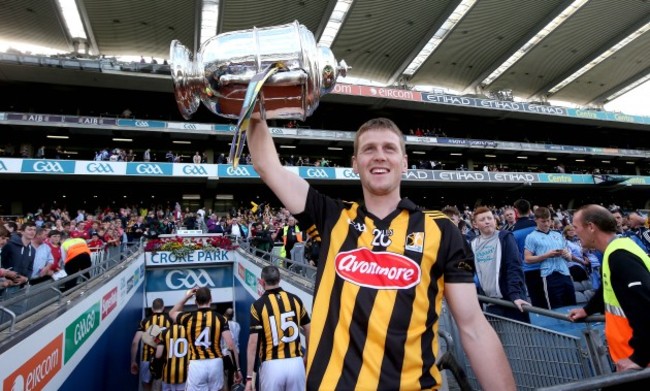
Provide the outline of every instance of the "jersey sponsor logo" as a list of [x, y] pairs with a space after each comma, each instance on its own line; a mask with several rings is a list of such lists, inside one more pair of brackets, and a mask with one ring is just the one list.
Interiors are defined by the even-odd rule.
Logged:
[[4, 379], [2, 389], [9, 391], [39, 391], [44, 389], [52, 378], [59, 372], [62, 367], [62, 357], [63, 351], [62, 336], [60, 333], [58, 336], [39, 351], [10, 375]]
[[424, 232], [413, 232], [407, 235], [405, 249], [411, 251], [422, 253], [423, 252], [424, 238]]
[[114, 173], [114, 171], [111, 165], [106, 163], [91, 163], [87, 164], [86, 169], [89, 173]]
[[207, 176], [208, 175], [207, 171], [204, 167], [195, 165], [184, 165], [182, 168], [182, 172], [187, 175], [203, 175]]
[[391, 229], [386, 230], [382, 230], [375, 228], [372, 233], [373, 233], [373, 238], [372, 245], [376, 247], [389, 247], [392, 242], [389, 237], [393, 235], [393, 230]]
[[118, 299], [117, 288], [118, 287], [114, 287], [113, 289], [103, 296], [102, 301], [101, 308], [102, 306], [101, 312], [102, 316], [101, 317], [102, 320], [106, 318], [117, 306]]
[[168, 273], [165, 279], [165, 282], [168, 288], [176, 290], [181, 289], [190, 289], [194, 287], [216, 287], [214, 282], [206, 270], [202, 269], [197, 270], [173, 270]]
[[363, 223], [357, 222], [348, 218], [348, 224], [352, 226], [356, 231], [361, 232], [365, 232], [366, 230], [366, 225]]
[[340, 277], [349, 282], [360, 286], [377, 289], [408, 289], [420, 283], [421, 270], [418, 264], [409, 258], [402, 255], [389, 252], [374, 252], [365, 248], [361, 248], [339, 253], [335, 258], [335, 268], [336, 272]]

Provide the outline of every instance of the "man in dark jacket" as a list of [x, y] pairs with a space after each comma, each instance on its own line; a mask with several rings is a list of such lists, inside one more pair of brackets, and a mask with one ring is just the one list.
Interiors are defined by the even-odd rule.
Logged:
[[[13, 235], [10, 240], [2, 249], [0, 256], [0, 261], [2, 268], [7, 269], [11, 268], [16, 274], [29, 278], [32, 274], [36, 249], [32, 246], [31, 242], [36, 233], [36, 227], [34, 223], [30, 221], [22, 224], [22, 235]], [[7, 293], [19, 289], [18, 285], [7, 288]]]

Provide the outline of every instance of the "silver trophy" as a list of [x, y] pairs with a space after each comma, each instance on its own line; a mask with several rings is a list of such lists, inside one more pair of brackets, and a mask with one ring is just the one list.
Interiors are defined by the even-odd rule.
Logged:
[[[215, 114], [227, 118], [241, 120], [242, 106], [247, 97], [247, 91], [252, 80], [259, 85], [252, 103], [259, 102], [254, 110], [259, 110], [269, 119], [304, 120], [317, 109], [321, 96], [331, 92], [339, 75], [345, 76], [348, 68], [344, 61], [338, 63], [329, 47], [317, 45], [313, 34], [304, 26], [296, 21], [290, 24], [225, 33], [212, 37], [203, 43], [193, 59], [191, 52], [177, 40], [172, 41], [170, 49], [171, 69], [177, 103], [184, 118], [189, 120], [201, 102]], [[260, 75], [273, 66], [280, 69], [260, 82]]]

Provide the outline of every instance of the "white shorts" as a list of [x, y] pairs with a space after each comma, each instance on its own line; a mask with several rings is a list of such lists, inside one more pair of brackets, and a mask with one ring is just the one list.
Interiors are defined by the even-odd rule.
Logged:
[[278, 359], [265, 361], [261, 363], [259, 371], [260, 391], [276, 391], [280, 390], [289, 391], [303, 391], [306, 385], [304, 361], [302, 357]]
[[149, 384], [152, 382], [152, 378], [150, 370], [150, 362], [148, 361], [141, 361], [140, 364], [139, 371], [140, 381], [145, 384]]
[[188, 375], [186, 383], [186, 391], [220, 391], [224, 384], [223, 375], [224, 375], [223, 360], [220, 358], [215, 358], [213, 359], [190, 360], [189, 364]]
[[168, 384], [164, 382], [162, 384], [162, 391], [185, 391], [185, 389], [186, 383], [176, 384]]

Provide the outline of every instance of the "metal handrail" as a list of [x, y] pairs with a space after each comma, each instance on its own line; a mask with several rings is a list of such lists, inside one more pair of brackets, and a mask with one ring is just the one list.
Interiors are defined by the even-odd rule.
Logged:
[[[106, 272], [122, 262], [128, 259], [142, 248], [141, 246], [132, 246], [127, 248], [127, 253], [122, 260], [122, 254], [118, 254], [116, 257], [102, 260], [98, 263], [88, 268], [67, 276], [59, 280], [41, 284], [34, 286], [27, 286], [11, 297], [0, 301], [0, 311], [8, 313], [11, 319], [0, 324], [0, 331], [4, 331], [8, 328], [10, 332], [14, 332], [16, 323], [32, 315], [57, 302], [60, 303], [64, 296], [68, 296], [72, 293], [84, 288], [87, 284], [104, 276]], [[47, 292], [48, 291], [54, 291], [55, 295], [42, 301], [26, 310], [17, 314], [8, 308], [21, 305], [28, 300], [36, 295]], [[63, 292], [60, 288], [66, 283], [81, 276], [84, 279], [74, 287]], [[85, 276], [86, 273], [92, 274], [90, 278]]]
[[[265, 251], [260, 250], [252, 246], [247, 241], [239, 241], [239, 250], [246, 252], [247, 255], [251, 256], [250, 260], [262, 267], [268, 265], [273, 265], [278, 266], [279, 261], [288, 262], [300, 267], [305, 271], [304, 275], [302, 272], [296, 272], [290, 268], [280, 267], [279, 269], [283, 279], [292, 281], [293, 285], [298, 287], [310, 294], [313, 294], [315, 281], [316, 269], [314, 266], [290, 260]], [[310, 273], [305, 272], [310, 271]]]
[[[576, 320], [569, 319], [569, 316], [558, 312], [530, 305], [523, 305], [523, 311], [531, 313], [535, 313], [549, 317], [570, 322], [583, 322], [587, 323], [596, 322], [604, 322], [604, 315], [591, 315], [582, 319]], [[482, 295], [478, 295], [480, 302], [499, 305], [505, 307], [519, 309], [513, 302], [489, 297]]]

